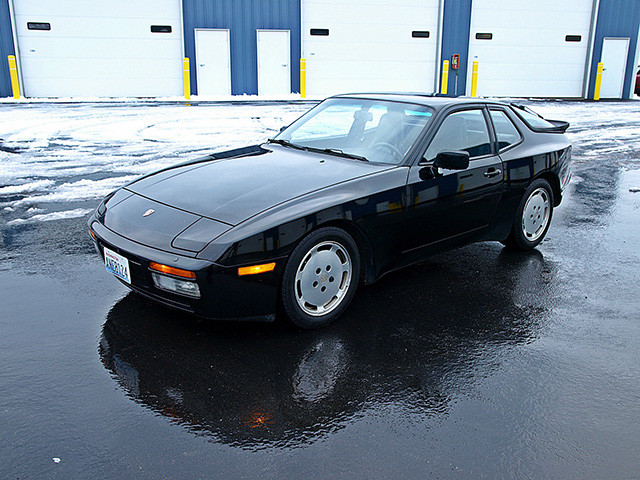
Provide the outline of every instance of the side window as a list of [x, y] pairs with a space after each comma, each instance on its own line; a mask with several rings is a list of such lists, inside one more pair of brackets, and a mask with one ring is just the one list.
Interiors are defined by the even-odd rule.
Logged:
[[520, 141], [521, 137], [520, 133], [506, 114], [506, 113], [500, 110], [491, 110], [490, 113], [495, 129], [499, 147], [500, 151], [501, 150]]
[[482, 110], [477, 109], [456, 112], [447, 116], [430, 144], [424, 156], [429, 161], [433, 161], [439, 152], [446, 151], [467, 151], [471, 157], [486, 155], [491, 153], [491, 145], [487, 125]]

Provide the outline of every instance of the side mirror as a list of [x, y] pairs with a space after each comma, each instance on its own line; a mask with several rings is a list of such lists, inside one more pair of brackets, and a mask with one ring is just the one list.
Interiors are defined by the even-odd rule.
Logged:
[[287, 127], [288, 126], [283, 126], [279, 129], [279, 133], [280, 132], [284, 131]]
[[466, 170], [469, 166], [469, 153], [465, 151], [444, 151], [437, 154], [436, 158], [433, 164], [434, 167], [452, 170]]

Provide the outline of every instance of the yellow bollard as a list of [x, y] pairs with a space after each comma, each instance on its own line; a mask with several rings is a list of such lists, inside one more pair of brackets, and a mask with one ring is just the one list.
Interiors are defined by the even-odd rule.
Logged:
[[441, 89], [440, 93], [443, 94], [447, 94], [448, 86], [449, 66], [449, 62], [448, 60], [444, 60], [443, 62], [442, 77]]
[[302, 99], [306, 98], [306, 59], [302, 58], [300, 60], [300, 93]]
[[183, 60], [183, 70], [184, 92], [184, 96], [186, 100], [190, 99], [191, 92], [190, 83], [190, 69], [189, 58], [185, 57]]
[[18, 74], [17, 69], [16, 59], [14, 55], [9, 55], [8, 58], [9, 67], [12, 90], [14, 99], [20, 99], [21, 96], [20, 91]]
[[600, 98], [600, 94], [601, 86], [603, 71], [603, 63], [599, 61], [597, 68], [597, 72], [594, 91], [594, 100], [599, 100]]
[[473, 61], [472, 74], [471, 93], [471, 97], [476, 97], [477, 95], [477, 90], [478, 68], [478, 61]]

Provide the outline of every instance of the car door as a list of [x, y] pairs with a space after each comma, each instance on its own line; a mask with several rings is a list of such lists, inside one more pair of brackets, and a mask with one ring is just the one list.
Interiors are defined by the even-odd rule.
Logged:
[[[435, 245], [461, 242], [490, 224], [500, 199], [503, 187], [503, 168], [501, 160], [495, 151], [493, 133], [488, 120], [488, 111], [482, 106], [460, 108], [449, 112], [430, 141], [421, 159], [410, 168], [407, 189], [409, 197], [407, 210], [408, 250], [415, 251]], [[470, 156], [469, 168], [463, 170], [433, 169], [432, 165], [438, 153], [444, 151], [467, 151]]]

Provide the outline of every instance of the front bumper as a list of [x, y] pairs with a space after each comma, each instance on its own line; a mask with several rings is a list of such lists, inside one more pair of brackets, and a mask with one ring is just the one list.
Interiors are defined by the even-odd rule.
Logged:
[[[95, 237], [94, 242], [98, 252], [104, 260], [105, 247], [127, 258], [130, 266], [131, 284], [121, 282], [136, 292], [152, 300], [170, 307], [208, 318], [217, 319], [234, 320], [274, 321], [280, 282], [285, 261], [276, 261], [276, 269], [271, 272], [247, 276], [238, 276], [237, 271], [238, 266], [224, 266], [211, 262], [162, 251], [134, 242], [106, 228], [92, 215], [89, 221], [89, 225]], [[198, 286], [201, 294], [200, 298], [192, 298], [157, 288], [153, 281], [149, 265], [151, 261], [195, 272]]]

